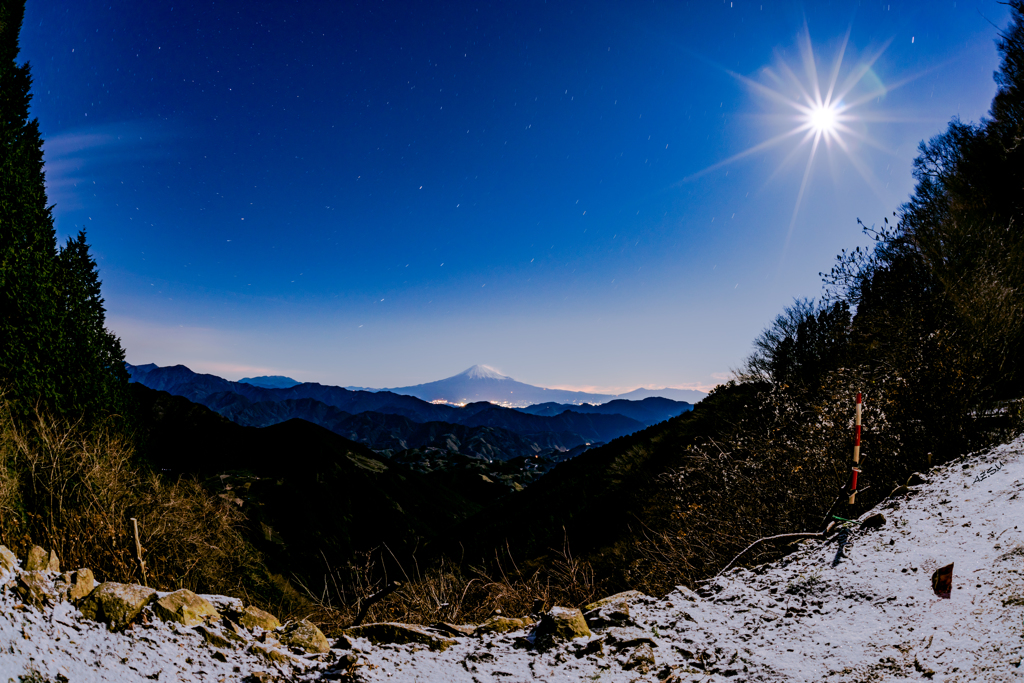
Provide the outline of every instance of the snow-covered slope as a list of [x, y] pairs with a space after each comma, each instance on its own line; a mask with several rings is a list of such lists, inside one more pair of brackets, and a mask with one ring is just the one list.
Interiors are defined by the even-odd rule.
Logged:
[[[837, 541], [812, 541], [779, 563], [751, 570], [739, 569], [702, 585], [703, 598], [683, 588], [661, 600], [637, 601], [631, 607], [634, 626], [611, 633], [596, 631], [593, 640], [604, 639], [604, 654], [576, 657], [589, 643], [582, 641], [541, 654], [513, 647], [515, 634], [494, 637], [490, 642], [466, 639], [441, 654], [402, 646], [382, 648], [365, 644], [363, 680], [478, 681], [488, 680], [629, 681], [637, 680], [714, 681], [956, 681], [999, 682], [1024, 681], [1021, 662], [1024, 602], [1024, 441], [1019, 440], [982, 455], [966, 458], [930, 473], [928, 482], [903, 499], [880, 507], [888, 522], [878, 530], [853, 530], [837, 563]], [[655, 664], [647, 676], [626, 668], [631, 650], [612, 645], [643, 637], [653, 640]], [[952, 598], [937, 598], [930, 585], [933, 570], [954, 562]]]
[[[293, 680], [338, 679], [343, 656], [356, 661], [355, 681], [674, 681], [820, 681], [867, 682], [923, 680], [998, 683], [1024, 681], [1021, 659], [1024, 634], [1024, 438], [979, 455], [968, 456], [928, 473], [928, 483], [913, 488], [909, 496], [880, 506], [887, 520], [880, 529], [851, 528], [841, 553], [837, 537], [809, 542], [780, 562], [752, 570], [738, 569], [703, 584], [696, 594], [682, 587], [663, 599], [635, 598], [630, 603], [631, 621], [543, 652], [514, 646], [524, 644], [524, 631], [461, 639], [443, 652], [432, 652], [419, 645], [374, 645], [356, 638], [354, 651], [289, 658], [288, 663], [274, 664], [245, 653], [253, 648], [213, 650], [191, 630], [158, 623], [119, 634], [109, 633], [65, 603], [40, 611], [21, 605], [9, 586], [8, 575], [0, 579], [0, 680], [69, 681], [238, 681], [259, 670]], [[934, 569], [954, 562], [952, 598], [937, 598], [930, 581]], [[646, 673], [637, 665], [637, 654], [649, 647], [655, 663]]]

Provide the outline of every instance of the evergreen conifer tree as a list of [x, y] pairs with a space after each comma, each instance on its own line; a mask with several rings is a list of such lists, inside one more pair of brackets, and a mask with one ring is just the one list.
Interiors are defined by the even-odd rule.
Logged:
[[17, 417], [29, 416], [38, 408], [72, 420], [93, 418], [124, 410], [128, 378], [124, 366], [124, 353], [117, 338], [104, 328], [105, 318], [99, 278], [82, 231], [58, 254], [51, 209], [47, 204], [44, 181], [42, 143], [37, 120], [29, 120], [31, 78], [29, 64], [17, 65], [18, 37], [24, 13], [24, 0], [0, 0], [0, 391], [5, 393]]
[[56, 394], [52, 373], [56, 338], [55, 293], [53, 278], [56, 256], [56, 243], [51, 212], [47, 204], [44, 184], [42, 142], [36, 120], [29, 120], [31, 78], [28, 64], [17, 65], [16, 60], [19, 51], [18, 38], [24, 12], [24, 0], [0, 0], [0, 390], [5, 391], [19, 412], [28, 413], [35, 403], [51, 404]]
[[105, 328], [105, 313], [98, 274], [83, 230], [74, 238], [70, 238], [58, 257], [57, 279], [60, 334], [59, 359], [61, 396], [58, 411], [64, 414], [83, 415], [87, 420], [113, 411], [122, 412], [128, 376], [124, 363], [124, 352], [117, 337]]

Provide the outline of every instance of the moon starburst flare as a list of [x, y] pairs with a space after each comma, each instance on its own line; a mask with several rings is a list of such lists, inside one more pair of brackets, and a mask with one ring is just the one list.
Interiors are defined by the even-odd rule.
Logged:
[[841, 154], [875, 192], [879, 193], [879, 183], [865, 161], [858, 156], [855, 143], [892, 153], [867, 135], [866, 123], [889, 119], [867, 111], [880, 98], [906, 81], [887, 87], [872, 69], [892, 40], [854, 61], [846, 60], [850, 39], [850, 29], [841, 39], [834, 57], [825, 69], [818, 69], [825, 60], [815, 52], [806, 24], [798, 37], [800, 67], [794, 69], [778, 52], [774, 65], [763, 68], [755, 78], [724, 70], [769, 103], [765, 117], [781, 127], [776, 134], [761, 142], [685, 178], [689, 181], [759, 152], [786, 145], [792, 145], [772, 177], [776, 177], [797, 158], [806, 157], [799, 187], [790, 219], [783, 252], [788, 244], [815, 166], [815, 161], [822, 150], [831, 155], [835, 151]]

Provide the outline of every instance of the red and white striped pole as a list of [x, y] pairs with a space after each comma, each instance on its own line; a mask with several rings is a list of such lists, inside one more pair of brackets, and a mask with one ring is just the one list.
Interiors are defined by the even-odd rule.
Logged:
[[854, 504], [857, 490], [857, 485], [858, 475], [860, 471], [859, 465], [860, 461], [861, 430], [862, 398], [861, 392], [856, 395], [855, 439], [852, 472], [852, 480], [849, 501], [850, 506]]

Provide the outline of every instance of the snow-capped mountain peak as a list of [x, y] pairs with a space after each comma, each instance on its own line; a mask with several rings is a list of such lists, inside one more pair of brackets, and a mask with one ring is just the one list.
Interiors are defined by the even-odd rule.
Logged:
[[461, 376], [473, 379], [491, 379], [506, 380], [511, 378], [500, 374], [495, 368], [485, 365], [475, 365], [459, 374]]

